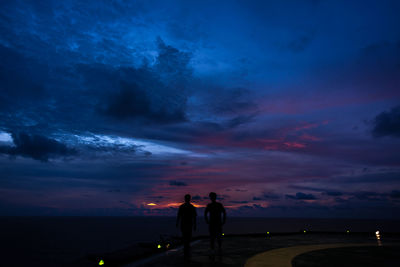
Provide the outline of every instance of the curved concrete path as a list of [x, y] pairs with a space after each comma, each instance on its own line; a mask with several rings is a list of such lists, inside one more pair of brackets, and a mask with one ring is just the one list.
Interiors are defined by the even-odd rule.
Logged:
[[301, 246], [297, 246], [278, 249], [270, 250], [256, 255], [252, 257], [247, 260], [244, 266], [247, 267], [292, 267], [291, 263], [293, 258], [301, 254], [312, 251], [325, 249], [332, 248], [346, 247], [359, 246], [377, 246], [377, 243], [339, 243], [335, 244], [308, 245]]

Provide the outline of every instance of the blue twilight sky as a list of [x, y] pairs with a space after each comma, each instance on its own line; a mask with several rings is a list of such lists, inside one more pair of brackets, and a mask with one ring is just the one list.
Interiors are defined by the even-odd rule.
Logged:
[[109, 1], [13, 1], [0, 2], [0, 215], [173, 215], [184, 194], [190, 193], [200, 209], [206, 205], [209, 191], [216, 191], [231, 216], [400, 218], [400, 26], [400, 2], [396, 1]]

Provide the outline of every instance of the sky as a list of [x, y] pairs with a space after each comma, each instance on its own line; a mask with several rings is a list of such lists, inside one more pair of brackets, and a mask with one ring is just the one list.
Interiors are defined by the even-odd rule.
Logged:
[[34, 1], [2, 0], [0, 8], [0, 215], [77, 216], [174, 216], [186, 193], [190, 193], [200, 215], [208, 201], [208, 193], [214, 191], [227, 209], [228, 216], [274, 217], [377, 218], [400, 219], [400, 28], [400, 1], [206, 1], [143, 1]]

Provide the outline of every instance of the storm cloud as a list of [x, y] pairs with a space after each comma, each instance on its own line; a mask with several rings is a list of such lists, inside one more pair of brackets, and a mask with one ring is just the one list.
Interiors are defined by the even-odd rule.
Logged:
[[52, 139], [39, 135], [30, 135], [26, 133], [22, 132], [23, 133], [13, 133], [12, 135], [14, 146], [4, 146], [0, 147], [0, 153], [2, 153], [14, 156], [20, 156], [29, 157], [38, 160], [47, 162], [51, 158], [64, 157], [76, 154], [76, 150], [69, 148], [64, 144]]

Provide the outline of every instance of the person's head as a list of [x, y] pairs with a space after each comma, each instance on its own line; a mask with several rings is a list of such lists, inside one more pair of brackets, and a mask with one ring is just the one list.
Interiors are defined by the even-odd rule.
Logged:
[[184, 198], [186, 203], [190, 203], [191, 197], [191, 195], [190, 194], [186, 194]]
[[213, 202], [215, 202], [217, 198], [217, 194], [214, 192], [210, 192], [209, 195], [210, 200]]

